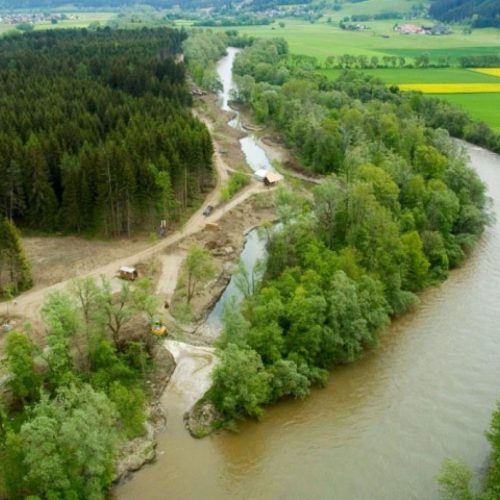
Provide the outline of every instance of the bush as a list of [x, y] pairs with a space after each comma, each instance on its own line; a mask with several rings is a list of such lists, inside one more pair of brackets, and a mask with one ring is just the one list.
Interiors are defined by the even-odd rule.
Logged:
[[249, 176], [242, 172], [235, 172], [221, 189], [221, 201], [226, 202], [230, 200], [235, 194], [249, 184], [250, 180]]

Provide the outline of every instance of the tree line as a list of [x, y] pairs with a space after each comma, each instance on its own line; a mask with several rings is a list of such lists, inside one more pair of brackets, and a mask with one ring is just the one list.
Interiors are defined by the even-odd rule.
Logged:
[[470, 22], [472, 26], [477, 28], [492, 27], [500, 27], [500, 5], [494, 0], [433, 0], [428, 13], [433, 17], [442, 21], [449, 22]]
[[500, 53], [495, 54], [490, 54], [474, 55], [460, 56], [458, 59], [460, 66], [465, 68], [474, 67], [496, 67], [500, 66]]
[[[485, 187], [477, 175], [467, 164], [467, 158], [445, 131], [426, 127], [409, 102], [381, 85], [371, 85], [371, 81], [350, 73], [331, 84], [308, 73], [286, 75], [279, 61], [288, 52], [285, 41], [257, 42], [239, 55], [234, 70], [240, 75], [238, 97], [251, 106], [258, 119], [269, 122], [280, 131], [310, 169], [327, 176], [312, 192], [312, 199], [285, 191], [279, 193], [277, 203], [281, 228], [266, 233], [268, 256], [263, 280], [258, 287], [243, 287], [246, 297], [240, 309], [233, 306], [225, 312], [225, 328], [219, 340], [221, 361], [214, 371], [212, 387], [207, 395], [226, 418], [235, 419], [248, 415], [260, 417], [264, 405], [286, 396], [305, 397], [313, 385], [325, 383], [329, 369], [337, 365], [352, 362], [377, 345], [380, 333], [392, 318], [404, 313], [417, 302], [417, 292], [446, 278], [448, 270], [461, 264], [482, 233], [488, 218]], [[240, 270], [243, 284], [257, 281]], [[274, 82], [269, 82], [262, 75], [270, 75]]]
[[[43, 346], [33, 340], [29, 330], [10, 332], [5, 339], [0, 389], [0, 498], [15, 500], [25, 498], [104, 498], [113, 480], [115, 463], [120, 447], [128, 440], [145, 433], [147, 387], [146, 380], [154, 371], [154, 342], [145, 322], [151, 320], [159, 305], [156, 297], [152, 296], [152, 283], [147, 278], [135, 283], [134, 288], [125, 284], [119, 293], [113, 295], [109, 281], [103, 278], [97, 281], [90, 278], [76, 281], [69, 290], [50, 293], [42, 309], [46, 332]], [[128, 328], [134, 321], [134, 329]]]
[[[387, 134], [390, 130], [400, 137], [392, 146], [402, 154], [401, 147], [409, 141], [405, 137], [414, 126], [407, 123], [423, 119], [430, 128], [443, 128], [455, 137], [461, 138], [500, 153], [500, 134], [495, 133], [487, 124], [472, 120], [467, 112], [442, 99], [429, 97], [417, 92], [401, 93], [396, 85], [389, 87], [381, 80], [373, 76], [353, 71], [345, 71], [334, 81], [315, 72], [314, 65], [297, 64], [297, 56], [288, 54], [288, 48], [283, 38], [270, 41], [257, 41], [238, 56], [234, 66], [238, 88], [233, 97], [242, 103], [250, 105], [257, 120], [273, 122], [283, 134], [288, 145], [299, 150], [306, 164], [311, 164], [314, 155], [317, 159], [313, 167], [316, 171], [325, 172], [332, 170], [335, 162], [327, 155], [340, 154], [345, 150], [347, 135], [339, 133], [339, 121], [344, 113], [364, 119], [359, 115], [360, 105], [366, 104], [373, 108], [379, 107], [395, 114], [394, 127], [385, 128]], [[371, 128], [372, 119], [361, 126]], [[349, 110], [353, 99], [356, 106]], [[384, 127], [379, 127], [379, 133], [383, 133]], [[373, 128], [368, 134], [377, 133]]]
[[175, 61], [187, 33], [164, 28], [127, 31], [106, 28], [95, 32], [84, 30], [55, 30], [2, 38], [0, 45], [0, 213], [22, 226], [40, 230], [96, 233], [108, 236], [129, 235], [137, 230], [154, 229], [161, 218], [173, 222], [212, 182], [212, 143], [206, 127], [190, 114], [191, 97], [186, 84], [184, 64]]

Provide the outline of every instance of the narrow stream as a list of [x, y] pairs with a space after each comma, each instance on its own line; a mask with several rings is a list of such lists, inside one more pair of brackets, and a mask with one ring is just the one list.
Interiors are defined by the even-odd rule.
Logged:
[[[125, 499], [276, 499], [438, 499], [435, 477], [445, 456], [463, 459], [477, 474], [485, 470], [489, 449], [484, 434], [496, 401], [500, 395], [500, 226], [498, 222], [489, 228], [464, 267], [452, 273], [445, 283], [424, 293], [415, 311], [394, 322], [382, 338], [380, 347], [360, 361], [333, 371], [327, 388], [315, 390], [305, 401], [289, 400], [269, 408], [262, 422], [244, 422], [239, 433], [221, 433], [203, 440], [194, 440], [177, 424], [170, 425], [160, 438], [158, 461], [135, 475], [132, 480], [116, 489], [117, 497]], [[500, 203], [500, 157], [479, 148], [467, 146], [472, 165], [486, 183], [496, 208]]]
[[[225, 111], [233, 111], [236, 115], [228, 124], [238, 130], [246, 132], [241, 121], [240, 113], [232, 109], [229, 105], [229, 101], [231, 97], [231, 92], [235, 87], [232, 75], [232, 69], [234, 60], [240, 49], [229, 47], [227, 55], [220, 60], [217, 69], [220, 81], [221, 81], [223, 88], [219, 95], [221, 109]], [[241, 148], [247, 163], [253, 171], [264, 169], [270, 171], [275, 171], [265, 152], [259, 145], [257, 139], [254, 134], [250, 134], [240, 140]]]
[[[258, 260], [265, 258], [266, 254], [266, 241], [260, 237], [257, 229], [253, 229], [247, 234], [244, 247], [240, 257], [248, 272], [251, 276]], [[225, 306], [233, 296], [238, 302], [242, 299], [243, 295], [241, 291], [237, 287], [235, 278], [233, 275], [230, 281], [224, 292], [210, 313], [206, 321], [207, 325], [213, 329], [220, 330], [222, 327], [222, 314]]]

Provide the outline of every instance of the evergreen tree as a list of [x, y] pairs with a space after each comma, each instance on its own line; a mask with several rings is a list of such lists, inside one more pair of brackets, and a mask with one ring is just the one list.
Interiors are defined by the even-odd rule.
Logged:
[[32, 286], [31, 266], [25, 254], [18, 231], [12, 222], [5, 218], [0, 220], [0, 297], [10, 294], [15, 294], [28, 289]]

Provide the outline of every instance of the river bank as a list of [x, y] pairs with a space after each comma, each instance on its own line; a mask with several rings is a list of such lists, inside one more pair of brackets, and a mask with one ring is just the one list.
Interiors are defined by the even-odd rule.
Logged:
[[[276, 219], [276, 214], [272, 192], [268, 191], [255, 195], [222, 217], [215, 229], [194, 234], [183, 242], [181, 248], [185, 253], [193, 245], [197, 245], [209, 251], [216, 268], [216, 277], [202, 285], [194, 296], [191, 302], [192, 325], [187, 328], [197, 331], [199, 336], [212, 339], [213, 335], [210, 335], [200, 327], [226, 288], [245, 243], [247, 233], [251, 229], [262, 224]], [[185, 266], [180, 269], [180, 278], [174, 293], [171, 305], [175, 315], [176, 308], [184, 305], [186, 301]]]
[[[334, 369], [326, 388], [314, 390], [307, 401], [289, 400], [269, 408], [263, 421], [241, 423], [240, 434], [220, 433], [200, 441], [191, 439], [182, 426], [170, 421], [166, 433], [159, 436], [159, 456], [157, 462], [144, 468], [133, 479], [117, 489], [117, 497], [127, 499], [145, 493], [153, 500], [163, 498], [161, 492], [184, 498], [203, 498], [208, 490], [216, 498], [247, 498], [248, 491], [261, 498], [301, 498], [313, 494], [319, 498], [419, 498], [438, 499], [438, 491], [434, 479], [445, 456], [461, 458], [479, 473], [485, 469], [489, 450], [484, 435], [498, 392], [500, 346], [498, 341], [500, 273], [496, 264], [500, 249], [500, 228], [498, 222], [489, 228], [464, 267], [452, 272], [446, 283], [422, 293], [420, 306], [413, 312], [395, 321], [381, 339], [380, 348], [355, 364]], [[500, 204], [500, 158], [479, 148], [469, 147], [473, 165], [490, 187], [489, 195]], [[335, 469], [335, 481], [330, 480]]]
[[[210, 373], [216, 362], [214, 350], [210, 346], [219, 333], [220, 327], [208, 326], [206, 319], [230, 282], [232, 272], [244, 247], [248, 231], [267, 221], [276, 220], [276, 214], [272, 189], [266, 189], [253, 178], [251, 165], [246, 162], [248, 158], [240, 145], [246, 136], [244, 132], [228, 124], [236, 114], [230, 110], [217, 110], [217, 97], [208, 93], [197, 101], [195, 113], [207, 126], [211, 132], [215, 148], [215, 161], [223, 183], [233, 171], [247, 172], [251, 177], [251, 183], [245, 190], [252, 196], [233, 207], [231, 202], [221, 203], [220, 199], [215, 207], [222, 212], [216, 223], [212, 223], [203, 230], [184, 237], [181, 243], [170, 248], [168, 254], [160, 256], [159, 261], [162, 267], [156, 285], [157, 292], [169, 307], [167, 322], [169, 329], [179, 340], [166, 339], [159, 348], [172, 360], [173, 367], [161, 391], [153, 393], [148, 409], [149, 416], [146, 435], [128, 444], [123, 450], [117, 468], [117, 481], [128, 479], [130, 473], [155, 460], [158, 456], [156, 451], [157, 437], [165, 430], [168, 415], [169, 429], [185, 425], [195, 436], [198, 421], [207, 417], [213, 418], [216, 414], [203, 406], [196, 406], [201, 410], [190, 414], [196, 402], [200, 400], [210, 385]], [[191, 245], [197, 245], [209, 251], [217, 270], [216, 277], [202, 286], [192, 299], [189, 322], [180, 317], [175, 320], [176, 311], [185, 305], [185, 258]], [[170, 266], [177, 266], [174, 271]]]
[[[438, 499], [435, 479], [443, 459], [449, 457], [463, 459], [476, 472], [485, 471], [489, 449], [483, 434], [498, 395], [500, 344], [498, 340], [500, 278], [497, 263], [500, 252], [500, 226], [495, 222], [486, 232], [463, 267], [452, 272], [446, 282], [421, 294], [419, 308], [393, 322], [382, 337], [379, 348], [354, 364], [335, 368], [325, 389], [315, 389], [306, 401], [287, 400], [268, 408], [263, 422], [242, 422], [239, 434], [222, 432], [203, 440], [192, 440], [183, 427], [176, 424], [159, 437], [159, 457], [157, 462], [145, 468], [129, 482], [117, 489], [117, 495], [124, 500], [146, 494], [149, 499], [164, 498], [166, 491], [169, 496], [196, 499], [208, 496], [220, 499], [248, 498], [249, 491], [257, 498], [316, 498]], [[466, 145], [472, 164], [489, 188], [489, 194], [497, 207], [500, 202], [500, 157], [482, 149]]]

